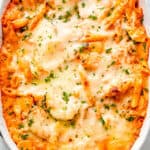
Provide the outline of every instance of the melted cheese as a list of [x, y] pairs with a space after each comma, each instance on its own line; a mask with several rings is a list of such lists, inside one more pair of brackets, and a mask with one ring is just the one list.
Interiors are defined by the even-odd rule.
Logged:
[[[67, 0], [62, 1], [55, 0], [53, 9], [52, 5], [47, 11], [43, 17], [39, 19], [35, 27], [32, 31], [24, 31], [23, 38], [19, 40], [19, 44], [12, 56], [8, 69], [13, 69], [15, 74], [21, 81], [15, 90], [16, 94], [19, 98], [30, 96], [33, 98], [34, 103], [29, 109], [29, 113], [27, 117], [22, 117], [23, 110], [19, 107], [14, 107], [16, 116], [20, 116], [26, 126], [26, 128], [18, 132], [25, 131], [38, 139], [43, 139], [48, 143], [58, 145], [57, 150], [102, 150], [106, 149], [111, 150], [116, 150], [124, 148], [123, 150], [129, 150], [135, 139], [135, 135], [140, 132], [133, 129], [138, 121], [138, 116], [136, 110], [133, 110], [131, 103], [135, 96], [140, 97], [142, 88], [138, 90], [136, 86], [140, 87], [144, 86], [141, 66], [140, 62], [136, 53], [137, 45], [129, 37], [126, 30], [128, 25], [123, 16], [119, 18], [115, 15], [116, 21], [108, 30], [106, 27], [106, 22], [116, 8], [118, 8], [118, 1], [102, 0], [83, 0], [79, 1]], [[31, 21], [39, 12], [26, 9], [24, 12], [24, 17], [30, 17]], [[37, 4], [37, 10], [41, 8], [42, 4]], [[134, 119], [136, 120], [133, 124]]]

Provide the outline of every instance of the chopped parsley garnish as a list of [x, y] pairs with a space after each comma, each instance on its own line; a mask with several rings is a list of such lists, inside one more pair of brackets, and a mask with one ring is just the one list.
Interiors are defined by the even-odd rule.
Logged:
[[143, 88], [141, 91], [141, 95], [144, 95], [144, 92], [148, 92], [148, 88]]
[[108, 104], [104, 104], [104, 108], [108, 110], [109, 110], [110, 106]]
[[10, 115], [14, 114], [14, 112], [8, 112], [8, 115]]
[[106, 8], [104, 7], [102, 7], [97, 9], [102, 10]]
[[130, 74], [129, 70], [127, 69], [123, 69], [123, 72], [128, 75]]
[[52, 37], [52, 35], [48, 35], [48, 38], [51, 39]]
[[97, 112], [97, 109], [95, 108], [92, 109], [94, 110], [92, 111]]
[[80, 18], [80, 15], [78, 5], [75, 5], [74, 10], [78, 18]]
[[105, 125], [105, 121], [101, 115], [101, 118], [99, 120], [103, 126]]
[[87, 102], [85, 101], [81, 101], [82, 104], [85, 104]]
[[113, 103], [109, 106], [114, 107], [116, 107], [116, 105], [117, 104]]
[[66, 3], [66, 0], [62, 0], [62, 3]]
[[113, 61], [106, 67], [108, 68], [112, 66], [117, 62]]
[[109, 48], [107, 49], [106, 50], [107, 55], [108, 54], [111, 53], [112, 49], [113, 48]]
[[18, 127], [18, 129], [20, 129], [24, 128], [24, 125], [23, 124], [19, 124]]
[[30, 16], [26, 16], [27, 19], [32, 19], [32, 17]]
[[77, 82], [76, 85], [81, 85], [81, 82]]
[[67, 64], [64, 69], [67, 70], [69, 67]]
[[129, 117], [125, 119], [130, 122], [134, 121], [135, 118], [132, 116]]
[[64, 20], [62, 21], [65, 22], [69, 21], [69, 19], [71, 16], [71, 15], [70, 11], [66, 11], [65, 15], [61, 15], [57, 18], [60, 20]]
[[86, 7], [85, 6], [85, 3], [83, 1], [81, 4], [82, 8]]
[[33, 118], [32, 120], [31, 118], [28, 122], [28, 126], [31, 127], [34, 122]]
[[68, 93], [64, 91], [63, 94], [62, 98], [67, 104], [69, 100], [69, 98], [71, 95], [72, 94], [68, 94]]
[[51, 71], [49, 75], [49, 76], [46, 77], [45, 80], [46, 83], [51, 81], [51, 79], [54, 79], [56, 77], [53, 71]]
[[112, 15], [112, 10], [113, 12], [114, 8], [113, 6], [108, 13], [107, 15], [108, 17]]
[[104, 99], [100, 99], [101, 102], [104, 102]]
[[98, 32], [101, 28], [101, 26], [98, 26], [97, 29]]
[[48, 114], [51, 114], [51, 108], [47, 108], [46, 111]]
[[28, 33], [23, 36], [22, 41], [24, 41], [30, 37], [31, 37], [32, 33]]
[[79, 52], [82, 53], [84, 49], [88, 47], [88, 44], [87, 43], [83, 43], [79, 48]]
[[26, 140], [27, 139], [29, 135], [27, 134], [22, 134], [21, 137], [21, 139]]
[[31, 84], [36, 86], [38, 84], [34, 82], [31, 82], [33, 83]]
[[24, 54], [25, 50], [26, 49], [22, 48], [19, 50], [23, 53], [21, 54]]
[[94, 20], [97, 20], [97, 16], [93, 15], [91, 15], [87, 18]]
[[71, 127], [74, 128], [75, 128], [75, 121], [71, 121], [70, 124]]

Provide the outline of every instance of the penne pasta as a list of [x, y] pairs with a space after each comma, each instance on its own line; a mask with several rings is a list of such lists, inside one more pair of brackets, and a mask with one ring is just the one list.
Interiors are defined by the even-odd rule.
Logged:
[[7, 127], [12, 139], [19, 150], [119, 150], [130, 150], [138, 137], [147, 112], [149, 91], [148, 86], [148, 78], [150, 74], [148, 63], [150, 41], [143, 24], [143, 10], [138, 6], [139, 0], [37, 0], [12, 0], [8, 5], [2, 17], [2, 30], [3, 34], [2, 45], [0, 49], [0, 87], [2, 95], [1, 102], [2, 102], [3, 114]]
[[27, 25], [28, 21], [27, 19], [23, 18], [22, 19], [18, 19], [13, 21], [12, 23], [14, 28], [16, 29], [21, 28]]

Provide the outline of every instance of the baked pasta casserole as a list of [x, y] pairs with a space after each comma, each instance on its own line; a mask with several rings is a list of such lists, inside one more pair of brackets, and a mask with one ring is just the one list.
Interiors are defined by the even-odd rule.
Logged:
[[0, 51], [0, 84], [2, 96], [3, 115], [7, 125], [8, 130], [13, 140], [16, 144], [19, 150], [130, 150], [132, 146], [138, 137], [146, 114], [148, 101], [148, 78], [149, 74], [148, 59], [149, 40], [143, 25], [143, 12], [139, 5], [139, 0], [11, 0], [6, 9], [2, 17], [3, 42]]

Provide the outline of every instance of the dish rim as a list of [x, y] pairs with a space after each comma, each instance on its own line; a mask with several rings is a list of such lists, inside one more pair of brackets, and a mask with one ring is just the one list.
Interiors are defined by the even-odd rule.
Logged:
[[[147, 113], [142, 126], [139, 136], [134, 143], [131, 149], [132, 150], [140, 150], [147, 138], [148, 134], [150, 130], [150, 97], [150, 91], [149, 93], [148, 100]], [[16, 145], [10, 136], [10, 135], [7, 128], [6, 123], [3, 116], [2, 110], [1, 95], [1, 90], [0, 93], [0, 131], [5, 143], [6, 143], [8, 147], [12, 150], [18, 150], [17, 146]], [[144, 12], [144, 24], [147, 31], [147, 33], [150, 37], [150, 21], [148, 24], [148, 18], [150, 18], [150, 2], [147, 0], [140, 0], [140, 7], [142, 7]], [[0, 19], [1, 19], [4, 9], [6, 7], [10, 0], [0, 0]], [[1, 20], [0, 21], [0, 45], [1, 47], [2, 39], [1, 22]], [[148, 86], [150, 89], [150, 78], [149, 76], [148, 82]], [[150, 55], [148, 61], [150, 67]]]

